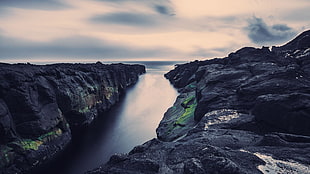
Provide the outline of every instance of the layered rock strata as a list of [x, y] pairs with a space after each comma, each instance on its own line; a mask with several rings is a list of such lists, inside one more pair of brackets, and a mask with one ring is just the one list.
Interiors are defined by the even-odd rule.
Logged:
[[217, 173], [241, 174], [246, 173], [309, 173], [310, 169], [310, 40], [310, 31], [306, 31], [290, 42], [283, 46], [270, 49], [268, 47], [256, 48], [247, 47], [230, 54], [226, 58], [198, 61], [176, 66], [176, 68], [165, 75], [175, 87], [179, 90], [180, 94], [173, 106], [166, 112], [157, 130], [158, 138], [149, 141], [142, 145], [136, 147], [127, 154], [120, 154], [112, 156], [109, 162], [88, 173], [123, 173], [127, 174], [140, 173], [190, 174]]
[[44, 65], [18, 64], [0, 64], [0, 172], [1, 174], [18, 173], [22, 173], [39, 165], [44, 161], [48, 160], [65, 147], [71, 139], [71, 130], [79, 128], [89, 124], [97, 117], [99, 113], [103, 113], [112, 107], [120, 98], [126, 88], [137, 82], [139, 75], [145, 73], [145, 67], [140, 65], [130, 65], [120, 64], [104, 65], [99, 62], [95, 64], [62, 64]]

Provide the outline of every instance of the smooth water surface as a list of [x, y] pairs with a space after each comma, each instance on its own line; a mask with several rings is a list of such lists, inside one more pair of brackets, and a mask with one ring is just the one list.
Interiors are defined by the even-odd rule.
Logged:
[[156, 137], [156, 129], [166, 110], [173, 105], [178, 93], [171, 85], [168, 80], [164, 78], [164, 74], [173, 68], [173, 65], [178, 62], [126, 62], [129, 63], [134, 63], [145, 64], [147, 68], [147, 73], [141, 76], [137, 84], [129, 88], [119, 104], [113, 107], [110, 112], [94, 121], [94, 123], [81, 133], [74, 136], [72, 143], [69, 146], [64, 154], [59, 157], [55, 162], [44, 169], [43, 173], [76, 174], [80, 174], [95, 168], [109, 160], [110, 156], [116, 153], [127, 153], [135, 146], [143, 143], [151, 139]]

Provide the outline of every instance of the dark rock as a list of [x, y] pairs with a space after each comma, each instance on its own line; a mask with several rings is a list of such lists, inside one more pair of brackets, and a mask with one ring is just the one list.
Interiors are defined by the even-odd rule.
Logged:
[[[310, 156], [308, 152], [310, 148], [310, 73], [310, 52], [309, 31], [306, 31], [286, 45], [279, 47], [273, 47], [272, 52], [266, 46], [260, 49], [249, 47], [243, 48], [225, 58], [191, 62], [183, 65], [177, 65], [175, 69], [165, 75], [178, 90], [180, 94], [172, 107], [168, 109], [156, 131], [159, 139], [154, 139], [134, 149], [131, 153], [127, 154], [116, 164], [108, 163], [89, 173], [146, 173], [150, 171], [142, 171], [143, 166], [158, 166], [158, 173], [209, 173], [213, 174], [224, 173], [310, 173]], [[148, 160], [145, 165], [134, 165], [134, 161]]]
[[[277, 129], [287, 133], [293, 133], [307, 135], [310, 133], [309, 127], [310, 117], [309, 108], [310, 80], [308, 75], [310, 62], [310, 57], [306, 55], [302, 56], [294, 52], [308, 52], [309, 48], [309, 44], [308, 39], [309, 31], [306, 31], [296, 38], [287, 44], [272, 51], [264, 47], [260, 49], [250, 47], [246, 47], [230, 54], [227, 58], [197, 62], [197, 61], [182, 65], [178, 65], [175, 69], [165, 75], [181, 92], [188, 86], [193, 83], [190, 79], [195, 79], [197, 84], [195, 89], [196, 93], [197, 105], [194, 116], [195, 121], [199, 121], [206, 113], [220, 109], [233, 109], [245, 113], [253, 113], [257, 121], [264, 123], [264, 126], [268, 125]], [[197, 69], [196, 73], [189, 71], [191, 75], [182, 76], [182, 73], [190, 69]], [[290, 56], [286, 56], [289, 51]], [[184, 82], [181, 84], [180, 80]]]
[[[175, 141], [165, 142], [154, 139], [142, 145], [137, 147], [130, 153], [112, 157], [108, 163], [88, 173], [235, 173], [239, 174], [250, 173], [262, 173], [264, 167], [272, 164], [275, 171], [280, 171], [283, 173], [288, 173], [293, 171], [299, 173], [304, 173], [310, 169], [309, 161], [310, 157], [307, 152], [310, 146], [310, 137], [294, 135], [282, 133], [271, 133], [263, 135], [259, 135], [253, 132], [244, 130], [235, 130], [236, 125], [254, 121], [250, 119], [240, 123], [236, 120], [247, 117], [243, 114], [237, 113], [235, 111], [223, 110], [209, 113], [200, 121], [196, 127], [191, 130], [183, 137]], [[225, 120], [225, 112], [228, 115], [235, 114], [235, 116], [229, 116]], [[212, 121], [218, 117], [218, 122]], [[208, 123], [210, 127], [202, 126]], [[224, 121], [219, 120], [224, 119]]]
[[195, 108], [197, 104], [194, 91], [190, 91], [192, 92], [185, 92], [178, 96], [176, 102], [175, 102], [173, 107], [169, 108], [167, 112], [164, 115], [164, 117], [160, 123], [160, 124], [156, 131], [157, 133], [158, 138], [164, 141], [171, 141], [185, 134], [189, 130], [197, 123], [194, 119], [194, 114]]
[[131, 85], [137, 82], [139, 75], [145, 73], [145, 67], [141, 65], [132, 65], [118, 64], [106, 65], [98, 62], [95, 64], [58, 64], [41, 66], [28, 64], [0, 64], [0, 147], [0, 173], [22, 173], [39, 165], [43, 162], [52, 158], [55, 154], [63, 149], [71, 141], [71, 130], [78, 129], [90, 123], [96, 118], [98, 114], [106, 111], [112, 107], [120, 98], [126, 88]]
[[288, 132], [303, 135], [310, 135], [310, 94], [293, 93], [289, 94], [272, 94], [262, 95], [257, 98], [257, 101], [253, 110], [253, 114], [255, 115], [257, 120], [266, 122], [266, 123], [270, 124], [279, 128], [284, 132]]
[[310, 47], [310, 30], [306, 31], [297, 36], [297, 37], [288, 43], [282, 46], [278, 47], [274, 47], [273, 46], [272, 51], [277, 52], [290, 52], [298, 50], [306, 49]]
[[16, 132], [13, 124], [11, 115], [4, 101], [0, 99], [0, 144], [4, 144], [15, 139], [16, 137]]

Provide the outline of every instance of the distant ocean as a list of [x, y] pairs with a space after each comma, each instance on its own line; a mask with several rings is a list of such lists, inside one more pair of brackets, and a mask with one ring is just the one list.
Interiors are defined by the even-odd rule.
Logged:
[[[174, 65], [179, 64], [183, 64], [190, 61], [176, 61], [172, 60], [164, 61], [159, 61], [143, 60], [129, 61], [131, 60], [125, 61], [127, 60], [121, 61], [116, 60], [111, 61], [111, 60], [108, 61], [102, 60], [101, 63], [106, 64], [120, 63], [129, 64], [141, 64], [145, 65], [148, 72], [155, 72], [159, 73], [163, 71], [168, 71], [174, 68]], [[52, 60], [50, 61], [46, 60], [38, 61], [40, 60], [35, 60], [33, 61], [29, 61], [30, 64], [43, 65], [51, 64], [64, 63], [78, 63], [85, 64], [92, 63], [96, 63], [96, 61], [94, 60], [90, 61], [76, 60], [77, 61], [72, 60], [66, 61], [64, 60], [63, 62], [56, 60]], [[0, 60], [0, 63], [28, 63], [28, 61], [24, 60], [20, 61], [16, 61], [12, 60], [13, 61], [9, 61], [1, 62]]]
[[[146, 68], [147, 72], [158, 73], [162, 73], [173, 69], [176, 64], [182, 64], [187, 62], [185, 61], [123, 61], [125, 62], [120, 62], [118, 63], [135, 64], [141, 64], [146, 66]], [[111, 62], [114, 63], [116, 62]], [[103, 61], [102, 63], [104, 63]]]

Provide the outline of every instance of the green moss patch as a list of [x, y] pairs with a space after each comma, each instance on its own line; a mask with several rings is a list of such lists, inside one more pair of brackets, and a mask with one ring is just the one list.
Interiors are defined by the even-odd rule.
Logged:
[[194, 117], [194, 114], [197, 104], [195, 96], [190, 96], [188, 97], [181, 103], [182, 107], [186, 108], [185, 109], [184, 113], [177, 118], [175, 122], [175, 124], [180, 126], [184, 126], [189, 120], [190, 119]]
[[197, 105], [197, 103], [195, 100], [194, 103], [190, 105], [185, 105], [187, 106], [184, 113], [179, 117], [178, 118], [175, 123], [177, 125], [178, 125], [182, 126], [186, 124], [189, 120], [190, 119], [194, 117], [194, 113]]
[[189, 97], [182, 102], [182, 105], [186, 106], [191, 102], [194, 100], [195, 100], [195, 96], [191, 96]]
[[61, 135], [62, 134], [62, 130], [58, 128], [56, 129], [55, 130], [42, 135], [39, 137], [38, 138], [39, 141], [47, 142], [50, 141], [50, 140], [55, 138]]
[[188, 130], [192, 129], [196, 124], [195, 120], [194, 119], [194, 115], [197, 105], [197, 103], [195, 95], [195, 91], [192, 91], [187, 93], [183, 93], [179, 95], [176, 101], [173, 106], [169, 108], [167, 112], [166, 112], [157, 132], [160, 138], [165, 141], [171, 141], [186, 134]]
[[38, 150], [39, 146], [43, 144], [43, 142], [38, 140], [24, 139], [23, 139], [17, 143], [21, 146], [19, 147], [21, 147], [25, 150]]
[[23, 153], [29, 153], [26, 151], [31, 150], [38, 150], [41, 145], [48, 142], [53, 140], [58, 137], [63, 133], [61, 129], [57, 128], [58, 129], [54, 129], [54, 130], [42, 135], [39, 137], [35, 139], [21, 139], [10, 142], [8, 145], [0, 145], [0, 169], [13, 163], [16, 156], [16, 154]]
[[20, 147], [24, 150], [38, 150], [39, 147], [43, 144], [52, 140], [56, 138], [62, 134], [62, 130], [58, 128], [52, 131], [42, 135], [36, 139], [21, 139], [10, 143], [10, 144], [14, 144]]

